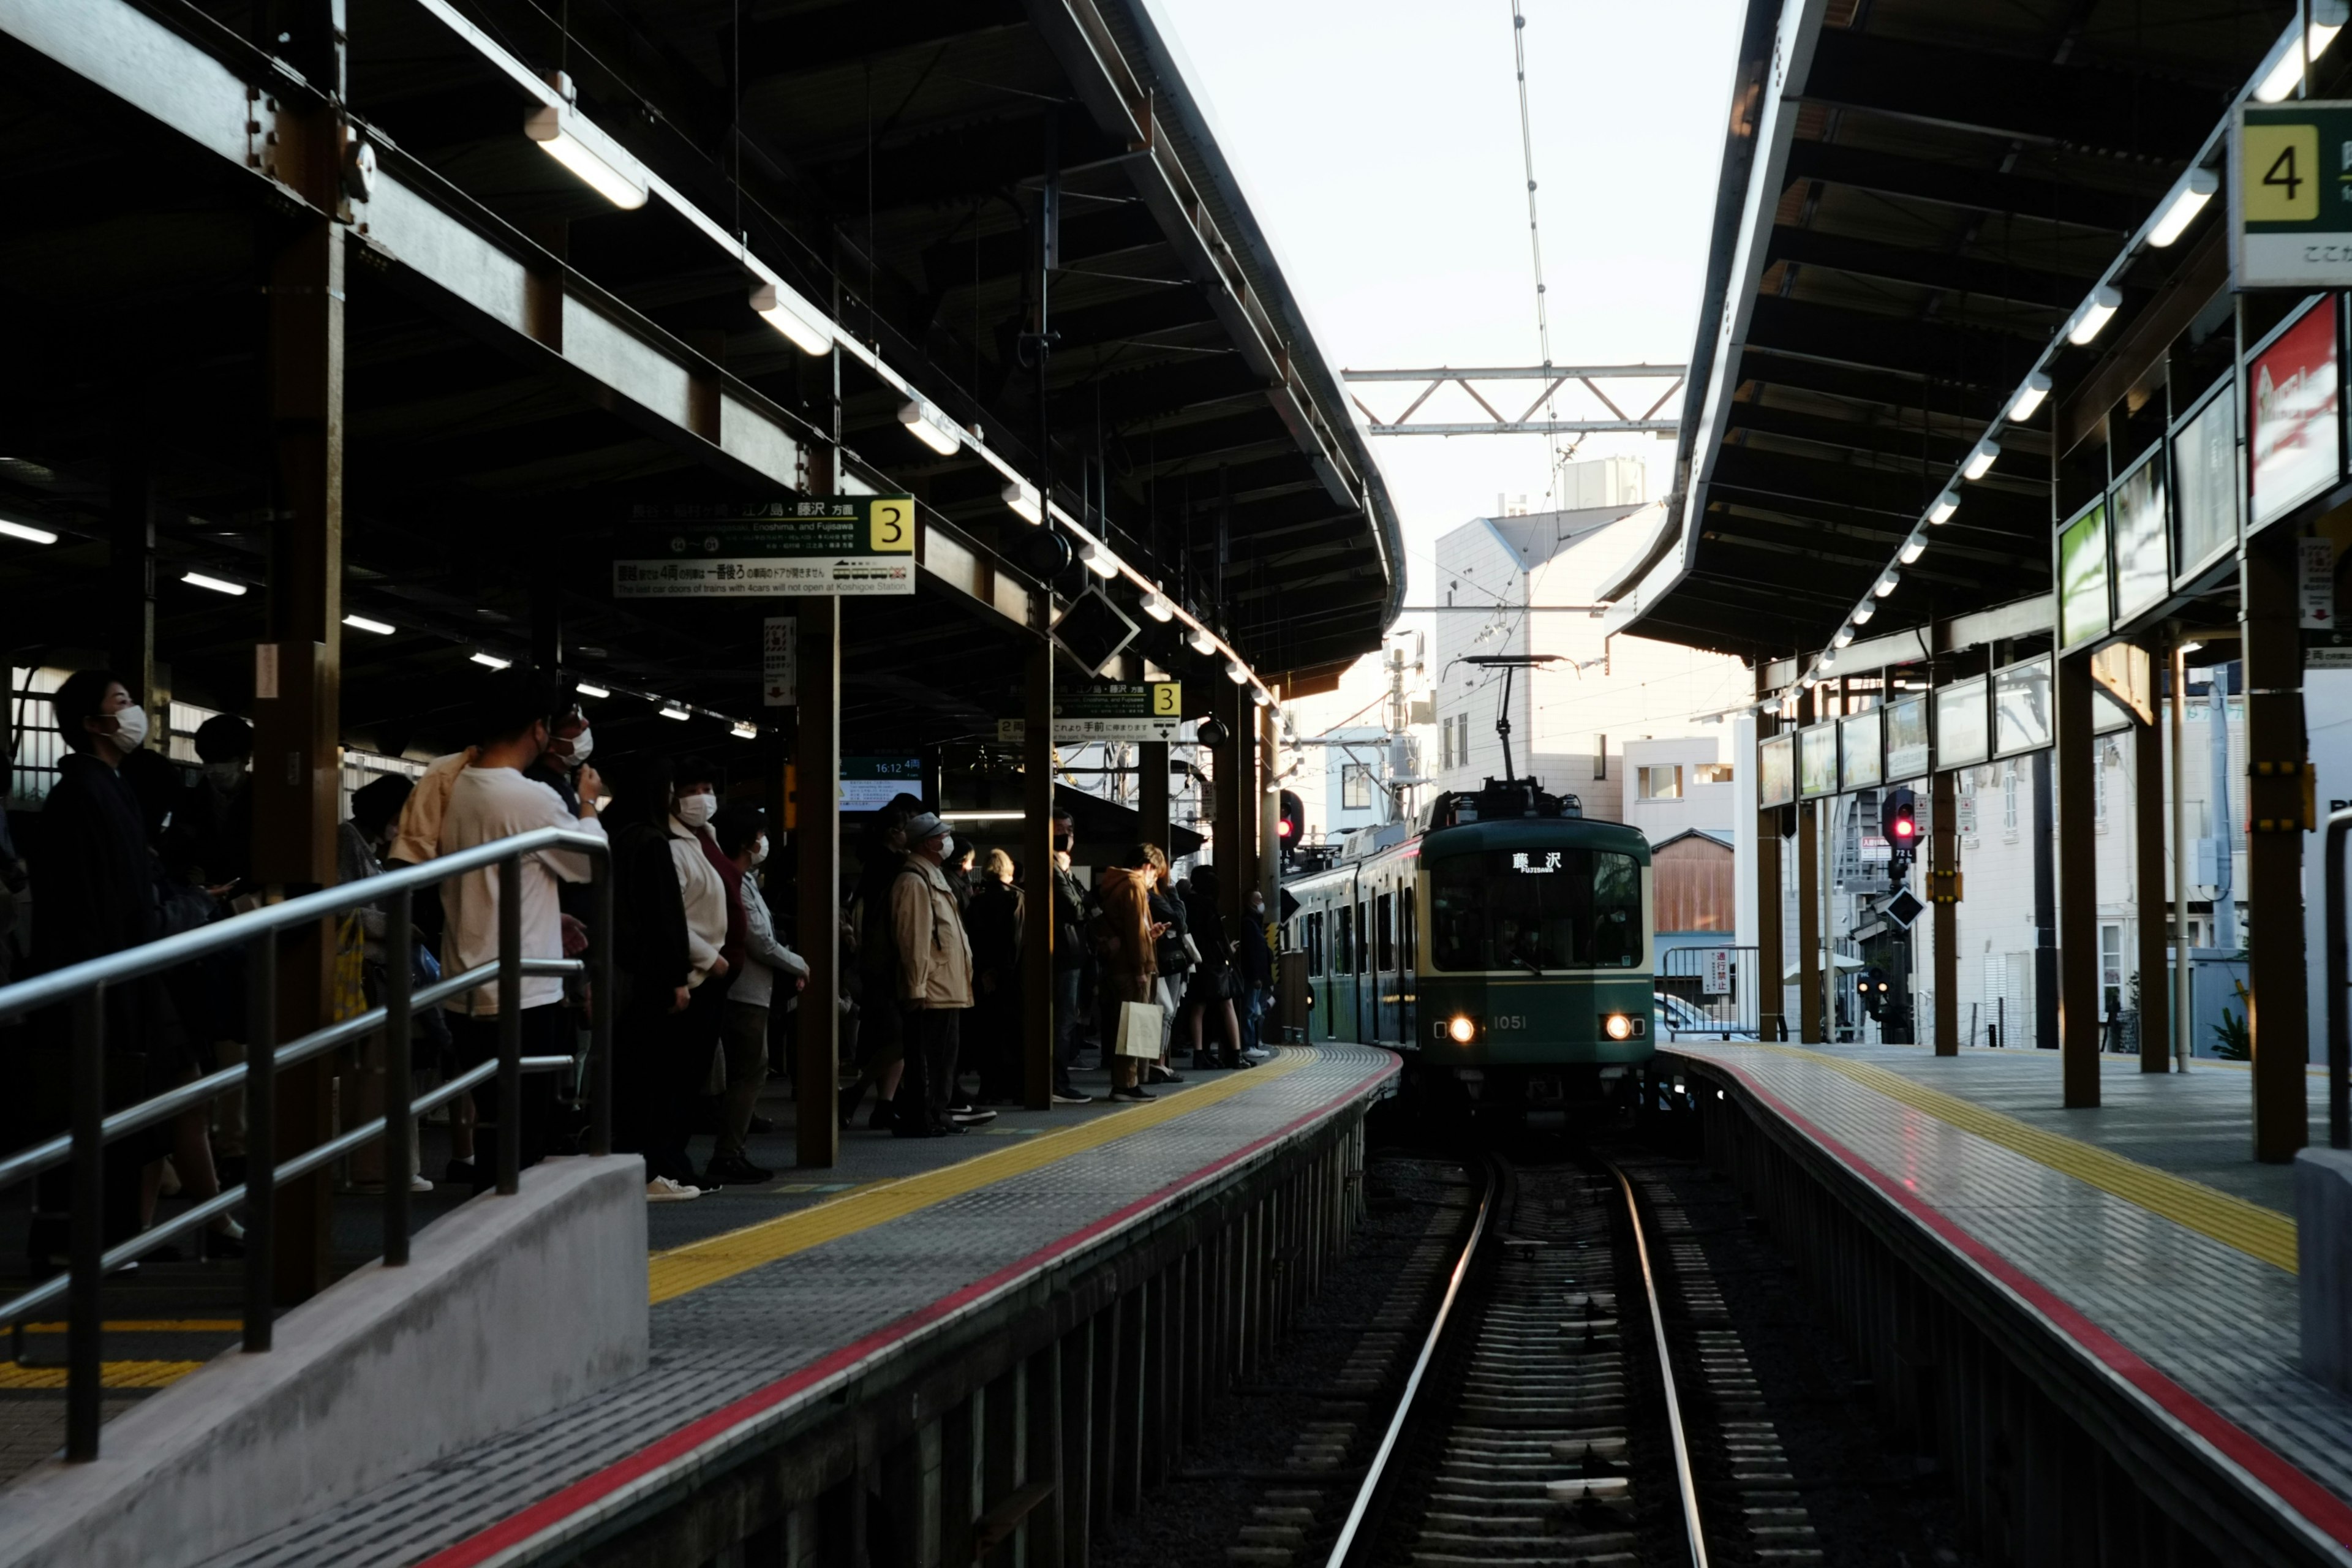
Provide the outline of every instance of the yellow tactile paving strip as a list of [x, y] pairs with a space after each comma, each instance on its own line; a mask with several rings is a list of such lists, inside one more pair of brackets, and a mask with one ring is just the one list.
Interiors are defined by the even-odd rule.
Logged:
[[1876, 1066], [1785, 1045], [1767, 1044], [1760, 1047], [1825, 1068], [1881, 1094], [2143, 1208], [2291, 1274], [2298, 1269], [2295, 1221], [2273, 1210], [2091, 1145], [2042, 1130]]
[[1231, 1074], [1219, 1081], [1035, 1138], [945, 1168], [859, 1188], [822, 1204], [747, 1227], [655, 1254], [649, 1264], [651, 1300], [656, 1305], [789, 1256], [1166, 1123], [1305, 1068], [1315, 1058], [1312, 1050], [1291, 1048], [1251, 1072]]
[[[101, 1363], [103, 1388], [159, 1388], [171, 1384], [205, 1363], [196, 1361], [152, 1361], [131, 1360]], [[61, 1390], [68, 1386], [68, 1370], [63, 1366], [28, 1366], [0, 1363], [0, 1390]]]

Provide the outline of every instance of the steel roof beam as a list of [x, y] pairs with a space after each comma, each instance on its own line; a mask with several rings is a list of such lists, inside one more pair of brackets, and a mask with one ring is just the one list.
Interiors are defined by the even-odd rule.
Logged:
[[1883, 370], [2003, 392], [2011, 389], [2034, 364], [2040, 342], [1988, 331], [1773, 297], [1756, 300], [1746, 341], [1758, 347], [1779, 350], [1862, 369]]
[[2072, 276], [1935, 250], [1878, 243], [1783, 225], [1774, 228], [1768, 258], [1930, 290], [1980, 296], [2063, 312], [2074, 310], [2096, 275], [2095, 269]]
[[2129, 234], [2142, 220], [2160, 186], [2146, 196], [2088, 189], [1979, 168], [1812, 141], [1795, 141], [1788, 150], [1783, 187], [1808, 179], [1891, 196], [1981, 212], [2004, 214], [2116, 235]]

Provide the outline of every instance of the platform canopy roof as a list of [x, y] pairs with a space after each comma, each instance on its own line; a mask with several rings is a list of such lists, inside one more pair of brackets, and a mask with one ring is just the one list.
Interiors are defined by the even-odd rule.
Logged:
[[[1924, 527], [1927, 552], [1905, 567], [1874, 631], [1966, 614], [2048, 592], [2053, 514], [2068, 493], [2063, 465], [2154, 441], [2173, 407], [2229, 371], [2232, 349], [2221, 198], [2169, 247], [2151, 243], [2151, 227], [2192, 166], [2220, 170], [2226, 115], [2292, 44], [2293, 3], [2208, 4], [2201, 0], [2038, 0], [2001, 6], [1900, 0], [1752, 0], [1732, 92], [1673, 504], [1650, 549], [1607, 591], [1620, 626], [1757, 659], [1819, 650]], [[2102, 287], [2116, 290], [2116, 313], [2085, 347], [2067, 333]], [[2052, 390], [2031, 419], [2004, 416], [2035, 374]], [[2000, 448], [1990, 470], [1972, 482], [1960, 470], [1988, 437]], [[2347, 65], [2346, 47], [2320, 58], [2317, 87]], [[1961, 503], [1941, 525], [1926, 520], [1948, 489]]]
[[[396, 247], [388, 195], [353, 205], [348, 237], [345, 608], [401, 627], [392, 638], [346, 633], [345, 721], [428, 728], [475, 647], [524, 654], [556, 608], [568, 669], [758, 718], [758, 606], [615, 605], [609, 567], [614, 525], [639, 503], [790, 499], [762, 457], [835, 436], [832, 372], [753, 313], [749, 255], [854, 341], [838, 370], [843, 488], [908, 489], [958, 563], [955, 592], [927, 569], [918, 601], [849, 605], [845, 723], [916, 742], [988, 733], [1006, 712], [1037, 531], [1005, 506], [1006, 471], [1035, 480], [1049, 460], [1056, 505], [1218, 632], [1268, 682], [1371, 650], [1402, 596], [1401, 535], [1380, 472], [1149, 0], [350, 0], [346, 101], [389, 183], [463, 243], [547, 279], [559, 323], [496, 321], [509, 302], [449, 288], [451, 256]], [[52, 547], [0, 537], [0, 642], [16, 665], [105, 646], [110, 544], [132, 494], [155, 498], [158, 651], [185, 691], [238, 706], [273, 575], [267, 285], [286, 206], [266, 170], [274, 117], [331, 68], [310, 21], [331, 6], [34, 0], [0, 19], [0, 176], [9, 205], [0, 259], [15, 373], [0, 389], [0, 510], [61, 535]], [[577, 93], [577, 112], [664, 187], [633, 208], [609, 203], [523, 133], [558, 71]], [[253, 93], [247, 110], [143, 46], [160, 29]], [[911, 396], [969, 438], [939, 457], [899, 422]], [[1213, 668], [1148, 620], [1142, 655], [1206, 680]], [[232, 599], [181, 585], [183, 570], [207, 567], [260, 590]], [[764, 447], [691, 434], [742, 407]], [[249, 110], [252, 153], [234, 159], [206, 139]], [[635, 401], [633, 379], [682, 386], [676, 409]], [[584, 327], [621, 325], [609, 356], [590, 362]], [[1042, 293], [1052, 345], [1041, 381], [1034, 355]], [[1063, 598], [1094, 580], [1073, 565], [1052, 584]], [[1106, 588], [1136, 616], [1139, 584]]]

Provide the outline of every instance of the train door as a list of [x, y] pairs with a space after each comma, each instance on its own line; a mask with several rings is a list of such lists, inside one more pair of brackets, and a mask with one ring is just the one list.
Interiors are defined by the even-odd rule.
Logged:
[[1422, 1039], [1418, 1030], [1418, 973], [1416, 877], [1409, 874], [1399, 888], [1402, 931], [1400, 942], [1398, 1039], [1409, 1046]]
[[1331, 1039], [1355, 1039], [1355, 924], [1353, 906], [1342, 904], [1336, 909], [1337, 932], [1333, 949], [1333, 973], [1330, 1014]]
[[1371, 970], [1373, 942], [1370, 921], [1371, 906], [1360, 884], [1354, 889], [1353, 899], [1358, 939], [1356, 946], [1354, 1016], [1356, 1028], [1352, 1037], [1360, 1042], [1372, 1039], [1365, 1000], [1374, 979]]
[[1391, 892], [1382, 891], [1376, 896], [1374, 906], [1375, 945], [1371, 1013], [1373, 1023], [1371, 1040], [1386, 1043], [1401, 1038], [1392, 1026], [1396, 1019], [1396, 999], [1400, 993], [1396, 976], [1396, 946], [1394, 937], [1394, 900]]
[[1319, 908], [1303, 915], [1305, 930], [1305, 962], [1313, 1002], [1307, 1021], [1308, 1038], [1312, 1039], [1318, 1034], [1329, 1038], [1330, 1000], [1326, 943], [1325, 914]]

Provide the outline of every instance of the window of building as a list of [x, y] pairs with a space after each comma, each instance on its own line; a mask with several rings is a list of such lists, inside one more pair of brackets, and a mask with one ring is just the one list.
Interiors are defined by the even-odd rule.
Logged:
[[2016, 763], [2011, 761], [2002, 763], [2001, 782], [2003, 794], [2003, 828], [2005, 836], [2013, 839], [2019, 831], [2019, 780]]
[[2124, 926], [2116, 922], [2103, 922], [2099, 927], [2100, 943], [2102, 1018], [2112, 1018], [2123, 1009], [2125, 975], [2123, 951]]
[[1341, 803], [1343, 810], [1369, 810], [1371, 805], [1371, 770], [1369, 764], [1343, 764], [1341, 771]]
[[1682, 769], [1680, 765], [1644, 765], [1637, 770], [1638, 796], [1643, 799], [1679, 799], [1682, 795]]
[[1695, 765], [1693, 782], [1696, 785], [1730, 784], [1734, 777], [1734, 765], [1730, 763], [1705, 763]]
[[2094, 822], [2096, 830], [2104, 832], [2108, 826], [2107, 788], [2108, 771], [2113, 764], [2110, 758], [2111, 743], [2103, 741], [2094, 747], [2093, 763]]
[[1591, 777], [1596, 781], [1605, 780], [1607, 776], [1607, 755], [1606, 734], [1595, 734], [1594, 740], [1591, 773]]

